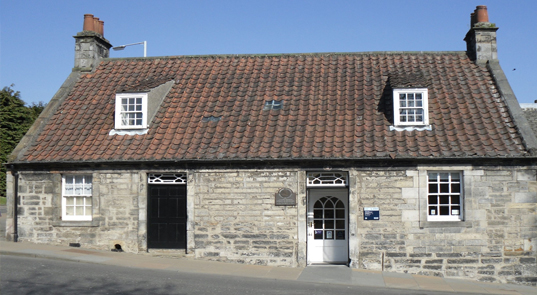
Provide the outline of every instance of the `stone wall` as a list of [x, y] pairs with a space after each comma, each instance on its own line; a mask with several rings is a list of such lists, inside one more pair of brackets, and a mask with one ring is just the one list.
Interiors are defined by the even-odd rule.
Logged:
[[[92, 248], [108, 250], [119, 244], [124, 251], [138, 252], [138, 204], [140, 192], [139, 177], [137, 172], [88, 173], [93, 175], [93, 221], [61, 221], [61, 173], [33, 173], [21, 172], [19, 176], [19, 192], [20, 200], [18, 214], [18, 238], [21, 243], [25, 241], [59, 245], [68, 245], [72, 243], [77, 243], [86, 248]], [[7, 232], [12, 232], [13, 229], [11, 225]], [[13, 216], [11, 211], [8, 216]], [[10, 209], [13, 203], [9, 203]]]
[[525, 170], [514, 167], [508, 170], [488, 169], [455, 166], [442, 168], [448, 170], [462, 170], [464, 175], [465, 222], [426, 222], [426, 183], [425, 176], [428, 169], [435, 170], [439, 168], [425, 167], [418, 170], [382, 171], [355, 171], [356, 183], [355, 193], [358, 197], [358, 208], [373, 206], [380, 207], [381, 221], [365, 221], [359, 214], [357, 224], [358, 240], [355, 252], [359, 253], [353, 261], [353, 266], [359, 268], [419, 274], [446, 277], [460, 277], [493, 282], [510, 282], [536, 285], [537, 281], [537, 213], [537, 186], [535, 170]]
[[[349, 244], [350, 267], [356, 268], [419, 274], [446, 277], [475, 279], [481, 281], [537, 284], [537, 186], [536, 171], [525, 167], [510, 167], [504, 168], [459, 166], [424, 166], [401, 168], [377, 168], [349, 169]], [[250, 264], [284, 266], [304, 266], [306, 261], [306, 172], [298, 169], [278, 170], [188, 170], [187, 197], [187, 255], [200, 259]], [[91, 171], [93, 177], [93, 220], [89, 222], [70, 222], [61, 220], [61, 172], [43, 173], [21, 172], [19, 178], [19, 241], [64, 245], [79, 243], [82, 247], [108, 250], [119, 244], [127, 252], [146, 251], [147, 189], [147, 171], [110, 171]], [[426, 220], [427, 191], [426, 174], [432, 170], [461, 171], [463, 175], [465, 221], [451, 222], [431, 222]], [[281, 188], [288, 188], [296, 193], [297, 206], [275, 206], [275, 193]], [[363, 207], [380, 207], [380, 221], [363, 221]], [[12, 237], [13, 198], [9, 197], [8, 204], [7, 237]], [[13, 177], [8, 174], [8, 196], [13, 196]]]
[[238, 171], [204, 172], [200, 171], [195, 173], [192, 183], [188, 183], [188, 189], [195, 197], [195, 230], [195, 257], [215, 260], [249, 264], [297, 266], [297, 206], [275, 206], [275, 193], [281, 188], [289, 188], [297, 193], [298, 188], [298, 179], [296, 171]]

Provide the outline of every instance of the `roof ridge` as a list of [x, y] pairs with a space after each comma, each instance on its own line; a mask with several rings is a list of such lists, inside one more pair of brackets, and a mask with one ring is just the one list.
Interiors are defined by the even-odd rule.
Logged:
[[301, 53], [264, 53], [242, 54], [219, 54], [197, 55], [183, 55], [163, 56], [141, 57], [106, 58], [102, 59], [105, 61], [139, 60], [169, 59], [201, 58], [222, 58], [229, 57], [227, 58], [238, 57], [266, 57], [289, 56], [319, 56], [342, 55], [378, 55], [401, 54], [409, 54], [413, 55], [426, 54], [447, 54], [466, 55], [466, 51], [367, 51], [363, 52], [323, 52]]

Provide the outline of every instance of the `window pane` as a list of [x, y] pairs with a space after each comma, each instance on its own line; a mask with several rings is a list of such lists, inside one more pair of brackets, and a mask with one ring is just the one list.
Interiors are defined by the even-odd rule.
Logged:
[[337, 230], [339, 231], [336, 231], [336, 239], [339, 240], [344, 240], [345, 238], [345, 231], [341, 230]]
[[325, 216], [323, 217], [328, 218], [334, 218], [334, 210], [332, 209], [329, 209], [325, 210]]
[[438, 200], [437, 196], [431, 196], [427, 197], [429, 198], [429, 204], [438, 204]]
[[337, 220], [336, 223], [336, 229], [345, 229], [345, 220]]
[[456, 195], [458, 196], [451, 196], [451, 204], [454, 205], [459, 205], [460, 203], [460, 196]]
[[438, 213], [437, 206], [429, 206], [429, 215], [437, 215]]
[[66, 197], [68, 198], [65, 198], [66, 202], [66, 205], [71, 206], [75, 204], [74, 202], [74, 198], [70, 197]]
[[326, 230], [325, 233], [325, 239], [332, 240], [330, 239], [334, 239], [334, 231], [332, 230]]
[[333, 229], [334, 227], [334, 220], [325, 220], [325, 229]]
[[440, 206], [440, 215], [450, 215], [449, 210], [449, 206]]
[[440, 196], [440, 204], [450, 204], [449, 201], [450, 197], [448, 196]]
[[74, 193], [74, 186], [71, 184], [66, 184], [64, 189], [65, 195], [73, 195]]
[[323, 210], [314, 210], [314, 218], [322, 218], [323, 216]]
[[449, 173], [440, 173], [440, 182], [448, 182], [449, 180]]
[[460, 184], [456, 183], [454, 184], [452, 184], [451, 187], [451, 192], [454, 193], [460, 193]]
[[334, 206], [331, 200], [327, 201], [325, 204], [325, 208], [334, 208]]
[[438, 173], [428, 173], [429, 181], [430, 182], [435, 182], [437, 181]]
[[79, 216], [83, 216], [84, 214], [84, 207], [80, 206], [75, 207], [76, 209], [76, 215]]
[[136, 98], [136, 104], [137, 104], [141, 105], [142, 103], [142, 99], [143, 98], [140, 97]]
[[452, 206], [451, 214], [454, 215], [460, 215], [460, 206]]
[[321, 229], [323, 228], [323, 224], [322, 220], [314, 220], [314, 228], [317, 229]]
[[323, 239], [323, 230], [314, 230], [314, 239]]
[[414, 94], [412, 93], [408, 93], [407, 96], [407, 100], [410, 101], [410, 100], [414, 100]]
[[442, 184], [444, 183], [440, 184], [440, 193], [449, 193], [449, 184]]
[[130, 98], [128, 99], [129, 101], [129, 105], [133, 105], [135, 103], [135, 99], [134, 98]]
[[336, 210], [336, 218], [345, 218], [345, 210], [343, 209], [340, 209]]
[[65, 214], [68, 215], [74, 215], [74, 206], [66, 206], [66, 210]]

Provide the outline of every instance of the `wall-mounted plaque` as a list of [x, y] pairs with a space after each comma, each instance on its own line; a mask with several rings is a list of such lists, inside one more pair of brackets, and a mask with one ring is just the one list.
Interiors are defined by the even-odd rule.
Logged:
[[379, 220], [380, 216], [379, 211], [379, 207], [364, 207], [364, 220]]
[[278, 191], [275, 195], [275, 205], [278, 206], [294, 206], [297, 204], [296, 199], [296, 195], [291, 189], [287, 188], [282, 188], [278, 190]]

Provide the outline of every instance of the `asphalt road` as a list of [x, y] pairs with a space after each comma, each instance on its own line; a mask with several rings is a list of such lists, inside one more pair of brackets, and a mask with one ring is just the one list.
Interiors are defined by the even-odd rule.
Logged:
[[287, 294], [291, 295], [342, 294], [364, 295], [383, 294], [455, 294], [450, 292], [439, 292], [363, 287], [310, 283], [295, 281], [257, 279], [234, 276], [199, 274], [162, 270], [152, 270], [101, 265], [96, 264], [13, 256], [0, 256], [0, 289], [2, 295], [15, 294], [19, 295], [30, 294], [34, 295], [45, 294], [126, 294], [132, 295], [141, 294], [159, 295], [164, 294], [179, 294], [183, 295], [206, 294], [232, 295], [245, 294]]

